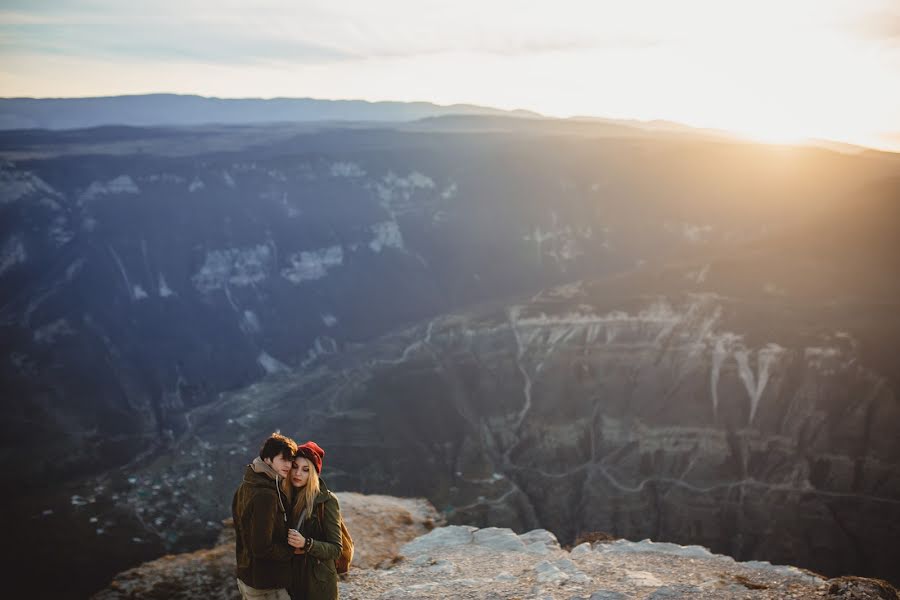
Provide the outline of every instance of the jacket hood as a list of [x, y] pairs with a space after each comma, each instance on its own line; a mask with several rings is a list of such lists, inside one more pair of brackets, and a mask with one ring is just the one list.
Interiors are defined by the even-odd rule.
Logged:
[[265, 474], [277, 481], [279, 478], [284, 479], [284, 477], [279, 474], [271, 464], [260, 458], [256, 457], [250, 464], [251, 468], [256, 472]]
[[277, 484], [276, 480], [266, 473], [260, 472], [255, 469], [253, 464], [251, 464], [246, 467], [243, 478], [243, 483], [253, 487], [264, 487], [272, 489], [277, 489]]

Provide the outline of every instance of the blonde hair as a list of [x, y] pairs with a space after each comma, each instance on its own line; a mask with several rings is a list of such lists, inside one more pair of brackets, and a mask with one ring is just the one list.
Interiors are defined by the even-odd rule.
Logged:
[[284, 490], [293, 503], [291, 514], [292, 522], [295, 526], [298, 521], [301, 513], [305, 510], [304, 520], [311, 518], [315, 500], [319, 493], [320, 489], [319, 476], [313, 463], [306, 458], [301, 456], [297, 456], [294, 461], [298, 466], [303, 467], [303, 460], [309, 467], [309, 475], [306, 486], [300, 488], [296, 488], [292, 485], [290, 476], [284, 480]]

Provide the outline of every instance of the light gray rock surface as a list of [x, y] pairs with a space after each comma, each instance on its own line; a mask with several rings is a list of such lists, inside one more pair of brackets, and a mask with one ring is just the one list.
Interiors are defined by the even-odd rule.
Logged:
[[[366, 600], [479, 598], [495, 600], [633, 600], [691, 598], [714, 600], [799, 599], [827, 598], [828, 581], [792, 567], [773, 566], [762, 562], [742, 563], [700, 547], [619, 540], [611, 543], [581, 544], [570, 552], [560, 547], [549, 532], [537, 530], [520, 535], [503, 528], [448, 527], [436, 530], [404, 546], [405, 557], [387, 570], [353, 571], [341, 584], [341, 599]], [[523, 550], [535, 546], [545, 549], [541, 554]]]
[[526, 547], [524, 542], [511, 529], [505, 529], [490, 527], [477, 530], [473, 533], [473, 539], [474, 543], [480, 546], [500, 551], [512, 551], [514, 552], [525, 551]]
[[[583, 543], [571, 551], [560, 547], [552, 533], [538, 529], [518, 536], [510, 529], [461, 526], [438, 527], [402, 546], [403, 554], [382, 558], [385, 549], [371, 540], [399, 539], [428, 528], [434, 514], [419, 500], [344, 494], [341, 498], [346, 507], [357, 547], [367, 559], [355, 565], [339, 582], [341, 600], [440, 600], [463, 599], [508, 600], [665, 600], [683, 598], [706, 600], [867, 600], [871, 598], [895, 598], [893, 589], [882, 582], [857, 578], [827, 580], [796, 568], [755, 561], [742, 563], [702, 548], [620, 540], [607, 543]], [[157, 560], [118, 575], [109, 588], [95, 596], [94, 600], [142, 600], [239, 597], [233, 582], [234, 554], [233, 541], [224, 536], [217, 548]], [[887, 596], [865, 595], [876, 589], [886, 590]], [[390, 515], [405, 511], [406, 518], [391, 520]], [[539, 554], [529, 550], [536, 547], [544, 550]], [[379, 536], [368, 535], [374, 529], [380, 532]]]

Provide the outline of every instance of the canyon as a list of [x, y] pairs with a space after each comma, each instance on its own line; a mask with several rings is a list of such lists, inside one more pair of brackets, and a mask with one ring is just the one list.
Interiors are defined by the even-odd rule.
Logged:
[[57, 585], [99, 589], [114, 573], [163, 554], [198, 549], [215, 541], [242, 468], [273, 429], [326, 447], [330, 483], [342, 490], [428, 498], [453, 525], [551, 531], [564, 545], [593, 530], [625, 539], [698, 544], [740, 560], [757, 559], [809, 568], [830, 576], [848, 573], [899, 580], [891, 553], [900, 520], [900, 450], [895, 432], [900, 414], [898, 231], [900, 224], [900, 159], [888, 153], [773, 147], [604, 123], [577, 128], [563, 121], [498, 117], [446, 117], [408, 123], [247, 125], [0, 132], [0, 325], [2, 332], [3, 467], [23, 489], [3, 502], [16, 519], [11, 534], [24, 541], [20, 570], [53, 558], [55, 535], [78, 545]]

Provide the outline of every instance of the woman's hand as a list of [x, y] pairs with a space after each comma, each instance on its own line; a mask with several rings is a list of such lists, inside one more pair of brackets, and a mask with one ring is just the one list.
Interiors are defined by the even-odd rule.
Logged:
[[295, 529], [288, 529], [288, 544], [295, 548], [303, 548], [306, 542], [305, 538]]

